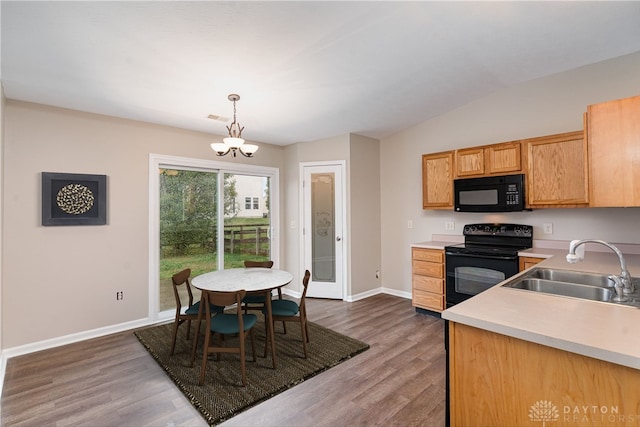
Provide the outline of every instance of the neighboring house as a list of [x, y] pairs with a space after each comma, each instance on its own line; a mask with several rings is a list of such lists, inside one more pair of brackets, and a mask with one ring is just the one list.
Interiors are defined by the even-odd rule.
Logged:
[[237, 217], [267, 217], [270, 209], [267, 205], [267, 196], [266, 178], [262, 177], [249, 176], [245, 175], [234, 175], [235, 179], [235, 187], [237, 194], [235, 204], [237, 211]]

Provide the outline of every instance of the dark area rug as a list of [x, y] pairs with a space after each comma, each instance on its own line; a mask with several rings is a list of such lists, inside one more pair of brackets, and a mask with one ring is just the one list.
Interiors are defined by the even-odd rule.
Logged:
[[[242, 386], [238, 354], [222, 354], [219, 362], [212, 356], [207, 363], [204, 386], [198, 386], [202, 356], [203, 337], [201, 336], [193, 367], [190, 366], [192, 339], [186, 341], [186, 323], [179, 327], [175, 355], [169, 356], [173, 324], [165, 324], [136, 331], [135, 335], [188, 399], [201, 413], [210, 425], [216, 425], [261, 402], [368, 349], [369, 345], [313, 323], [309, 322], [308, 359], [304, 358], [299, 324], [287, 323], [287, 334], [283, 334], [281, 322], [276, 325], [276, 356], [277, 368], [273, 369], [271, 356], [262, 357], [264, 350], [264, 324], [262, 317], [254, 328], [257, 362], [252, 361], [249, 336], [247, 339], [247, 387]], [[225, 345], [232, 345], [237, 338], [226, 338]], [[191, 339], [196, 330], [193, 323]]]

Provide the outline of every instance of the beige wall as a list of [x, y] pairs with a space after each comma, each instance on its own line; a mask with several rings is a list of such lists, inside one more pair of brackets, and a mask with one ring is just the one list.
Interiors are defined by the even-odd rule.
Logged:
[[[3, 255], [3, 268], [2, 348], [13, 348], [130, 322], [145, 321], [148, 315], [148, 210], [148, 165], [150, 153], [196, 158], [241, 162], [280, 168], [281, 224], [280, 265], [299, 277], [300, 255], [299, 163], [311, 161], [347, 160], [347, 199], [351, 200], [350, 187], [353, 178], [356, 193], [355, 202], [348, 202], [348, 211], [360, 219], [347, 226], [356, 254], [352, 260], [347, 250], [349, 268], [348, 293], [373, 291], [380, 287], [374, 273], [380, 266], [379, 229], [379, 141], [355, 135], [345, 135], [314, 142], [291, 145], [285, 148], [263, 144], [255, 159], [216, 157], [209, 147], [212, 135], [12, 100], [8, 100], [4, 112], [7, 118], [5, 155], [4, 217], [4, 247], [9, 248]], [[42, 171], [55, 172], [104, 174], [108, 177], [107, 226], [41, 227], [41, 176]], [[125, 300], [116, 301], [115, 292], [124, 290]], [[47, 322], [32, 322], [34, 311]], [[291, 290], [300, 291], [300, 281], [295, 279]], [[355, 160], [349, 158], [353, 152], [357, 153]]]
[[[3, 261], [3, 233], [1, 224], [3, 223], [3, 199], [4, 185], [3, 181], [4, 172], [3, 174], [4, 165], [3, 167], [4, 159], [4, 147], [5, 99], [2, 85], [0, 81], [0, 354], [2, 354], [3, 347], [2, 336], [3, 336], [2, 331], [3, 327], [2, 316], [3, 311], [2, 308], [2, 275], [3, 267], [2, 269]], [[4, 370], [0, 366], [0, 373]]]
[[[299, 278], [300, 257], [299, 162], [345, 159], [347, 166], [348, 231], [351, 248], [349, 254], [349, 295], [365, 294], [381, 287], [410, 296], [409, 244], [430, 239], [432, 234], [445, 234], [444, 221], [455, 220], [457, 236], [465, 223], [491, 221], [533, 223], [535, 237], [562, 240], [590, 237], [625, 243], [640, 243], [640, 230], [636, 225], [640, 209], [541, 210], [495, 216], [421, 210], [421, 155], [425, 153], [581, 129], [582, 115], [588, 104], [640, 94], [640, 53], [511, 87], [378, 142], [354, 134], [283, 147], [263, 144], [255, 159], [216, 158], [209, 148], [212, 135], [26, 103], [7, 100], [0, 113], [5, 118], [2, 165], [4, 177], [2, 199], [3, 230], [1, 324], [1, 345], [3, 349], [141, 319], [147, 317], [148, 283], [148, 153], [239, 162], [280, 168], [281, 211], [282, 215], [280, 264]], [[40, 222], [40, 175], [41, 171], [107, 174], [108, 178], [108, 225], [89, 227], [41, 227]], [[544, 222], [554, 223], [554, 235], [541, 235]], [[126, 299], [117, 303], [114, 291], [123, 289]], [[381, 268], [382, 280], [375, 280], [376, 269]], [[407, 229], [407, 220], [413, 220], [413, 229]], [[34, 312], [45, 321], [33, 321]], [[292, 286], [299, 291], [299, 280]]]
[[[640, 208], [582, 209], [541, 209], [528, 212], [492, 215], [423, 210], [421, 198], [421, 154], [558, 133], [582, 129], [586, 105], [640, 94], [640, 53], [631, 55], [562, 73], [522, 84], [500, 91], [381, 141], [382, 286], [409, 293], [411, 289], [410, 243], [430, 240], [433, 234], [462, 234], [463, 224], [495, 221], [533, 224], [535, 239], [568, 240], [588, 237], [623, 243], [640, 243], [640, 229], [637, 225]], [[542, 234], [542, 223], [553, 223], [554, 235]], [[455, 229], [453, 233], [444, 230], [444, 221], [455, 221]], [[408, 220], [413, 221], [413, 229], [407, 229]]]
[[[286, 164], [284, 173], [285, 189], [284, 197], [287, 201], [282, 218], [284, 236], [284, 245], [287, 249], [285, 252], [286, 262], [295, 277], [301, 277], [300, 267], [302, 250], [301, 245], [301, 236], [303, 224], [300, 209], [301, 205], [300, 194], [300, 163], [316, 161], [346, 161], [347, 167], [346, 177], [348, 189], [349, 147], [349, 135], [344, 135], [311, 142], [294, 144], [285, 147]], [[297, 292], [301, 292], [301, 284], [297, 282], [288, 287]]]
[[[284, 151], [281, 147], [263, 144], [254, 159], [216, 157], [208, 145], [217, 137], [212, 135], [39, 105], [7, 100], [4, 110], [6, 116], [4, 165], [4, 239], [2, 282], [2, 345], [5, 349], [21, 345], [146, 318], [148, 313], [148, 211], [148, 166], [150, 153], [239, 162], [282, 168]], [[104, 174], [108, 176], [108, 193], [107, 226], [44, 227], [40, 225], [41, 200], [40, 175], [42, 171], [55, 172]], [[115, 293], [118, 289], [124, 291], [124, 301], [116, 301]], [[281, 210], [285, 200], [281, 197]]]
[[376, 277], [376, 271], [381, 269], [380, 214], [380, 144], [378, 140], [352, 134], [350, 144], [350, 173], [349, 224], [351, 295], [356, 296], [380, 287], [380, 279]]
[[[301, 272], [297, 271], [302, 251], [300, 234], [303, 220], [300, 211], [300, 170], [299, 166], [300, 162], [346, 161], [346, 175], [347, 223], [345, 227], [347, 235], [345, 253], [347, 260], [347, 299], [371, 292], [377, 292], [381, 282], [375, 278], [375, 272], [380, 269], [380, 210], [379, 141], [354, 134], [349, 134], [306, 143], [294, 144], [286, 147], [285, 190], [287, 202], [283, 218], [285, 237], [287, 264], [299, 276]], [[295, 284], [289, 287], [300, 292], [300, 286]], [[295, 223], [295, 228], [290, 227]]]

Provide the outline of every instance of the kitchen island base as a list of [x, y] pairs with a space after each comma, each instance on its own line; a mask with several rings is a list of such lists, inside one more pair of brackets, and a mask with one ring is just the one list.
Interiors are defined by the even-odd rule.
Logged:
[[573, 426], [640, 426], [640, 370], [604, 361], [449, 321], [450, 404], [450, 425], [455, 426]]

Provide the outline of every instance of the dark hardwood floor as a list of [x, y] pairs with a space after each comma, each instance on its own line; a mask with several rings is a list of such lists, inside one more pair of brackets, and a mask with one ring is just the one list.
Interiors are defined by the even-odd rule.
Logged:
[[[258, 405], [225, 422], [222, 426], [443, 426], [445, 414], [445, 357], [442, 320], [416, 313], [409, 300], [388, 295], [377, 295], [354, 303], [315, 299], [307, 299], [309, 320], [365, 342], [372, 346], [369, 350]], [[0, 426], [207, 426], [204, 420], [129, 331], [10, 359], [7, 364], [3, 393], [0, 403]]]

